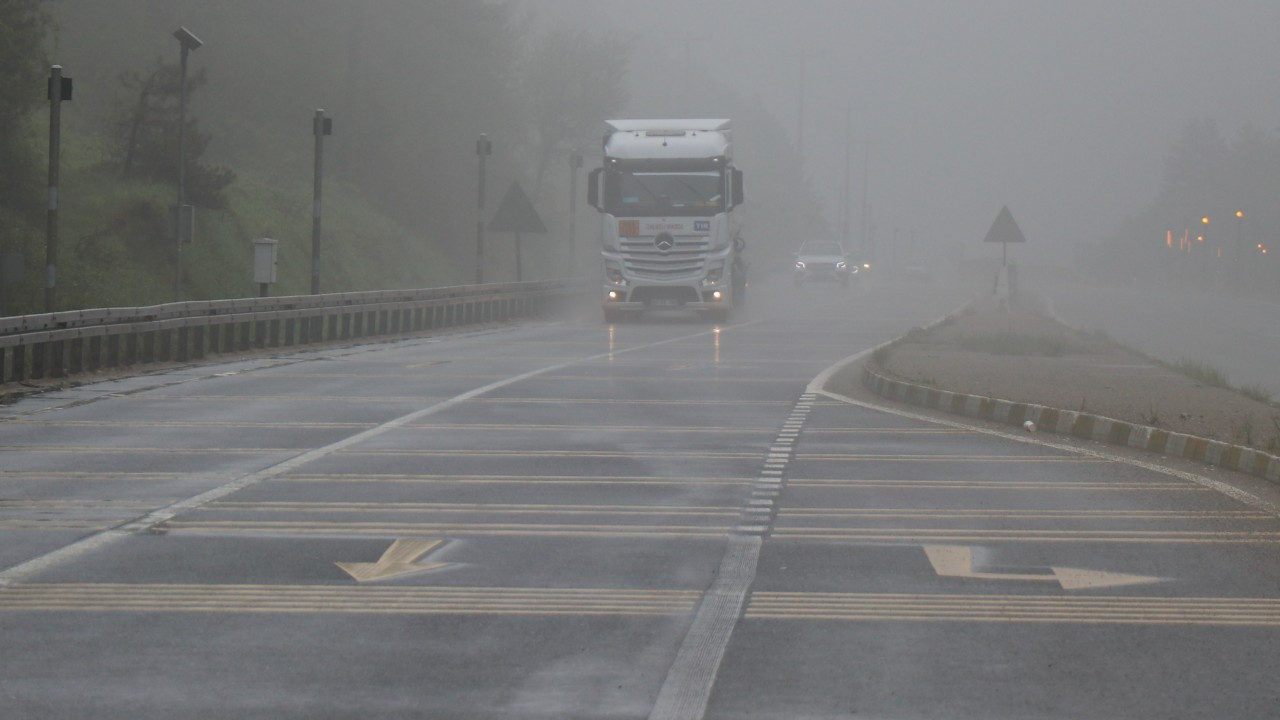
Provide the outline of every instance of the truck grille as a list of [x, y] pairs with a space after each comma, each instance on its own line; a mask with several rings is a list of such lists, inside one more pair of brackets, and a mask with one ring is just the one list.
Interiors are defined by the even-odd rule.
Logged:
[[703, 237], [676, 237], [674, 247], [664, 253], [656, 247], [652, 238], [625, 238], [620, 242], [625, 268], [632, 276], [663, 280], [676, 279], [687, 276], [698, 277], [703, 271], [709, 249], [709, 240]]

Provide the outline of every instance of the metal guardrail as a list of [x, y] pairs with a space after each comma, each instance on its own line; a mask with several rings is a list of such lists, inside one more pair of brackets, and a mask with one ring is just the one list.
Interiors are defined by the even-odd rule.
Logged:
[[65, 377], [100, 370], [168, 362], [183, 362], [268, 348], [301, 346], [416, 333], [475, 323], [530, 317], [549, 312], [578, 288], [574, 281], [563, 280], [421, 289], [182, 302], [145, 307], [93, 309], [0, 318], [0, 389], [10, 383]]

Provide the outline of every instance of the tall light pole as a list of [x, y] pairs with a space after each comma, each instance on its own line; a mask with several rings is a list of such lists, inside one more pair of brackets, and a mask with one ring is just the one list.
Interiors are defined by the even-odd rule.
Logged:
[[313, 118], [314, 152], [314, 173], [311, 281], [311, 294], [320, 294], [320, 258], [322, 201], [323, 153], [323, 138], [332, 133], [332, 119], [326, 117], [323, 109], [317, 109]]
[[806, 79], [806, 62], [809, 56], [820, 58], [823, 56], [822, 52], [807, 53], [801, 52], [795, 54], [799, 57], [798, 107], [797, 112], [797, 150], [803, 163], [804, 123], [805, 114], [804, 109]]
[[485, 175], [485, 158], [492, 153], [492, 144], [488, 139], [486, 134], [481, 134], [476, 144], [476, 153], [478, 157], [478, 195], [476, 261], [476, 284], [483, 284], [484, 244]]
[[[58, 235], [59, 184], [60, 166], [60, 102], [71, 100], [72, 88], [72, 80], [62, 76], [62, 66], [53, 65], [48, 82], [48, 96], [50, 103], [50, 118], [46, 254], [45, 288], [44, 309], [47, 314], [55, 311], [55, 284]], [[6, 282], [7, 278], [0, 278], [0, 283]]]
[[182, 290], [182, 243], [188, 239], [186, 236], [190, 223], [185, 201], [185, 157], [186, 129], [185, 120], [187, 97], [187, 88], [186, 83], [189, 53], [201, 47], [203, 42], [183, 26], [172, 34], [180, 42], [180, 94], [178, 128], [177, 204], [174, 213], [175, 257], [175, 277], [174, 292], [175, 300], [181, 300]]
[[[845, 150], [844, 157], [843, 190], [840, 206], [840, 229], [842, 245], [847, 253], [851, 248], [850, 228], [851, 220], [851, 141], [852, 111], [851, 106], [846, 106], [845, 119]], [[866, 262], [865, 253], [860, 253], [859, 262]]]
[[1244, 251], [1242, 239], [1242, 222], [1244, 214], [1242, 210], [1237, 210], [1235, 214], [1237, 221], [1237, 240], [1234, 254], [1235, 256], [1235, 286], [1238, 293], [1241, 289], [1240, 284], [1241, 280], [1240, 276], [1241, 272], [1241, 257]]
[[570, 175], [569, 222], [568, 224], [569, 238], [568, 250], [569, 254], [568, 263], [568, 277], [575, 277], [576, 239], [576, 218], [577, 184], [579, 171], [583, 165], [583, 155], [576, 149], [571, 151], [569, 159]]

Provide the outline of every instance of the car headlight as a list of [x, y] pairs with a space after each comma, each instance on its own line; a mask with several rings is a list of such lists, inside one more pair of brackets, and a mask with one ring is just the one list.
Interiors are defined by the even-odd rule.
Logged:
[[848, 267], [846, 261], [840, 261], [836, 263], [836, 268], [839, 270], [844, 270]]
[[804, 262], [802, 261], [796, 261], [795, 265], [795, 269], [799, 270], [803, 270], [806, 266]]

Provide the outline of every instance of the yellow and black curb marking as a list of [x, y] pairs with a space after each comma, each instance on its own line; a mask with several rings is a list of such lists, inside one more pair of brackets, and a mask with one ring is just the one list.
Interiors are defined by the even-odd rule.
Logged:
[[888, 378], [863, 365], [861, 369], [862, 384], [874, 393], [891, 400], [974, 418], [1017, 426], [1031, 420], [1041, 432], [1049, 432], [1109, 443], [1186, 459], [1245, 473], [1280, 483], [1280, 458], [1251, 448], [1135, 424], [1091, 414], [937, 389]]

